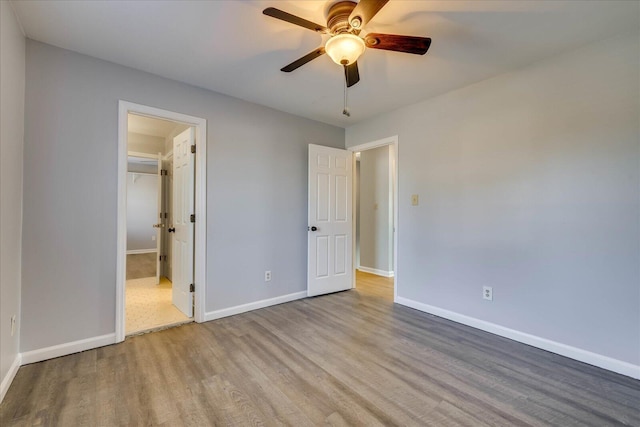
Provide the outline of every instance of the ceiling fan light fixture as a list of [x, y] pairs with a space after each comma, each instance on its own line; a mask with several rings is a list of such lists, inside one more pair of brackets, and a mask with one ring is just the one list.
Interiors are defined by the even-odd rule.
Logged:
[[330, 38], [325, 45], [325, 51], [336, 64], [345, 66], [353, 64], [365, 50], [365, 43], [363, 39], [353, 34], [339, 34]]

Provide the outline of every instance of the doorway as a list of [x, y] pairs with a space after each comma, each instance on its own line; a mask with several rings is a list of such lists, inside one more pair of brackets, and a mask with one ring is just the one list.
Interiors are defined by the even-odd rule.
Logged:
[[118, 234], [116, 299], [116, 340], [120, 343], [126, 336], [193, 321], [202, 322], [204, 317], [206, 209], [205, 201], [206, 189], [206, 120], [136, 104], [120, 101], [119, 114]]
[[354, 257], [354, 288], [364, 290], [368, 293], [392, 301], [396, 299], [397, 253], [397, 136], [349, 148], [354, 154]]
[[[125, 297], [125, 335], [134, 335], [193, 321], [192, 309], [177, 305], [175, 295], [177, 291], [171, 268], [178, 261], [171, 256], [174, 244], [173, 229], [176, 209], [171, 202], [174, 170], [171, 166], [174, 154], [175, 139], [182, 134], [192, 133], [191, 126], [176, 122], [129, 113], [127, 133], [128, 162], [127, 167], [127, 243]], [[190, 206], [184, 206], [189, 211], [193, 210], [193, 198], [181, 198], [182, 202]], [[192, 270], [194, 264], [190, 261], [188, 268]], [[192, 182], [195, 175], [189, 177]], [[179, 211], [185, 210], [178, 206]]]

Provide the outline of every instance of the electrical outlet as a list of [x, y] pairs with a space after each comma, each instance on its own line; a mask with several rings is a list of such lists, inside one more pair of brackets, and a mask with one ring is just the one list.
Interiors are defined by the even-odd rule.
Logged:
[[14, 316], [11, 316], [10, 324], [11, 328], [11, 336], [13, 336], [15, 332], [16, 320], [16, 315], [12, 315]]
[[265, 282], [267, 282], [271, 281], [271, 271], [265, 271], [265, 276], [264, 274]]
[[492, 287], [487, 286], [483, 286], [483, 299], [491, 301], [493, 300], [493, 291]]
[[412, 206], [418, 206], [419, 204], [419, 195], [415, 194], [411, 196], [411, 202]]
[[151, 238], [152, 241], [155, 241], [156, 239], [156, 235], [152, 235]]

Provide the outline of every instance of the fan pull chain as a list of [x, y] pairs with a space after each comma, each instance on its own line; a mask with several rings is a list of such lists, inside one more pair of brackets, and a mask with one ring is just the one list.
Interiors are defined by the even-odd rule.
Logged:
[[[346, 78], [345, 77], [344, 84], [344, 106], [342, 114], [347, 117], [350, 117], [350, 113], [348, 107], [348, 90]], [[346, 73], [346, 66], [344, 66], [345, 71]]]

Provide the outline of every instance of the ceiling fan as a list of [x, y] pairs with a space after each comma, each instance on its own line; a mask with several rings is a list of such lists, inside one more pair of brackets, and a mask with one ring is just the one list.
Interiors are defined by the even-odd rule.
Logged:
[[343, 66], [345, 72], [346, 86], [350, 87], [356, 84], [360, 80], [357, 62], [358, 58], [364, 53], [366, 47], [376, 49], [381, 49], [420, 55], [424, 55], [430, 47], [431, 38], [387, 34], [369, 33], [361, 38], [360, 33], [364, 27], [385, 5], [390, 0], [361, 0], [357, 3], [348, 0], [338, 2], [331, 6], [328, 12], [327, 25], [323, 26], [275, 8], [270, 7], [263, 10], [264, 14], [311, 30], [319, 33], [332, 35], [324, 45], [282, 68], [282, 72], [290, 72], [313, 60], [327, 53], [336, 64]]

